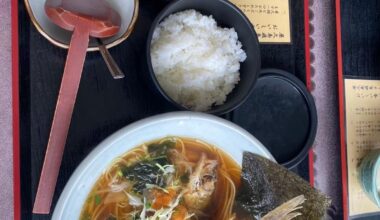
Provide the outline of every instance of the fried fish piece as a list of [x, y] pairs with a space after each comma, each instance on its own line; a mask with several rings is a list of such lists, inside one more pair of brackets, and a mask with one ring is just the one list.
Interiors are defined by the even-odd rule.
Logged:
[[211, 160], [207, 159], [205, 154], [202, 154], [201, 158], [198, 163], [193, 173], [190, 174], [189, 178], [189, 182], [186, 187], [184, 196], [184, 200], [188, 208], [192, 210], [196, 210], [200, 211], [205, 209], [209, 204], [211, 200], [213, 194], [215, 190], [215, 184], [217, 180], [217, 168], [218, 162], [215, 160]]

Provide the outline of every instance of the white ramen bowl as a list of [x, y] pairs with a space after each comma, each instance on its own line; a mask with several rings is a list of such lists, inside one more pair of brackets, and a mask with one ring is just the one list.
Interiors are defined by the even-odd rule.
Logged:
[[134, 147], [153, 140], [169, 136], [187, 137], [201, 140], [220, 148], [234, 159], [237, 163], [241, 165], [243, 152], [248, 151], [257, 154], [274, 161], [273, 157], [269, 152], [256, 138], [240, 127], [228, 121], [212, 115], [202, 113], [186, 112], [174, 112], [155, 116], [141, 120], [125, 127], [109, 137], [98, 145], [82, 162], [75, 171], [66, 185], [59, 199], [54, 211], [52, 220], [73, 219], [79, 219], [82, 208], [89, 193], [98, 179], [112, 162], [117, 157], [122, 155]]
[[[58, 26], [52, 22], [50, 20], [47, 16], [44, 9], [45, 0], [24, 0], [27, 10], [32, 22], [38, 31], [48, 40], [55, 45], [67, 49], [69, 45], [71, 38], [72, 32], [63, 29]], [[121, 26], [119, 32], [115, 36], [108, 38], [104, 39], [103, 41], [107, 48], [109, 48], [117, 45], [123, 41], [129, 36], [133, 29], [138, 15], [138, 0], [106, 0], [114, 10], [118, 12], [121, 18]], [[88, 51], [94, 51], [98, 50], [97, 43], [94, 39], [91, 39], [89, 44]]]

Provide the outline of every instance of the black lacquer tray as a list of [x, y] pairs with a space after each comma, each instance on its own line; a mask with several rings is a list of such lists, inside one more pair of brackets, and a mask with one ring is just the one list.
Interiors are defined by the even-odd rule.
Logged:
[[[170, 111], [175, 111], [164, 99], [151, 92], [144, 81], [143, 74], [147, 74], [142, 67], [145, 57], [144, 53], [146, 37], [151, 23], [159, 12], [170, 1], [158, 0], [141, 0], [138, 20], [133, 32], [127, 41], [109, 50], [126, 75], [126, 79], [114, 80], [109, 73], [105, 64], [98, 52], [92, 52], [87, 55], [77, 99], [57, 184], [52, 209], [54, 207], [67, 181], [77, 166], [96, 145], [112, 133], [125, 126], [142, 118]], [[30, 21], [22, 0], [19, 0], [19, 52], [20, 106], [21, 196], [22, 219], [50, 219], [52, 215], [35, 215], [31, 212], [37, 188], [60, 83], [67, 51], [51, 44], [42, 36], [38, 32]], [[304, 15], [304, 0], [292, 0], [291, 4], [292, 44], [288, 45], [277, 45], [271, 44], [261, 45], [262, 67], [282, 69], [295, 74], [304, 83], [306, 78]], [[309, 179], [307, 158], [293, 170], [304, 178]], [[220, 116], [230, 120], [233, 112], [227, 115]]]

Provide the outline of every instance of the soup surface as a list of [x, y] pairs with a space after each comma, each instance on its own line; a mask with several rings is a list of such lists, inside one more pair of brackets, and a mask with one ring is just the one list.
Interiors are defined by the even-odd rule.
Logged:
[[226, 220], [233, 218], [233, 207], [236, 191], [239, 187], [241, 168], [231, 157], [216, 147], [199, 140], [179, 137], [169, 137], [138, 146], [125, 154], [115, 159], [110, 166], [99, 178], [89, 194], [82, 210], [80, 220], [136, 220], [167, 220], [202, 219]]

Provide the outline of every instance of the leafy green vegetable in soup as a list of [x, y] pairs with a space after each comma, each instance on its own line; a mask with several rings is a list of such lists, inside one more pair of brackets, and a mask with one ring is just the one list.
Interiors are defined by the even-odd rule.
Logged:
[[148, 146], [148, 151], [151, 157], [154, 157], [167, 156], [168, 150], [173, 149], [175, 146], [175, 142], [171, 140], [167, 140], [161, 143], [153, 143], [149, 145]]
[[162, 188], [166, 187], [169, 179], [174, 172], [165, 173], [165, 168], [163, 167], [168, 167], [170, 165], [167, 154], [169, 149], [173, 148], [175, 143], [171, 141], [166, 141], [160, 144], [152, 144], [148, 146], [149, 157], [146, 158], [128, 167], [124, 166], [121, 167], [121, 171], [124, 177], [133, 183], [133, 190], [137, 193], [142, 194], [144, 189], [146, 188], [146, 184], [156, 185]]
[[154, 184], [160, 187], [165, 187], [166, 185], [166, 179], [164, 175], [162, 175], [160, 169], [156, 164], [160, 164], [161, 166], [168, 165], [168, 161], [167, 160], [163, 161], [159, 161], [162, 163], [157, 163], [157, 161], [153, 160], [152, 161], [148, 160], [144, 160], [135, 164], [130, 167], [122, 167], [121, 169], [124, 177], [129, 180], [132, 181], [133, 185], [133, 190], [137, 193], [143, 194], [142, 193], [143, 189], [145, 189], [145, 185], [148, 184]]
[[101, 198], [100, 195], [98, 195], [96, 194], [94, 198], [96, 206], [97, 204], [98, 206], [101, 202]]

